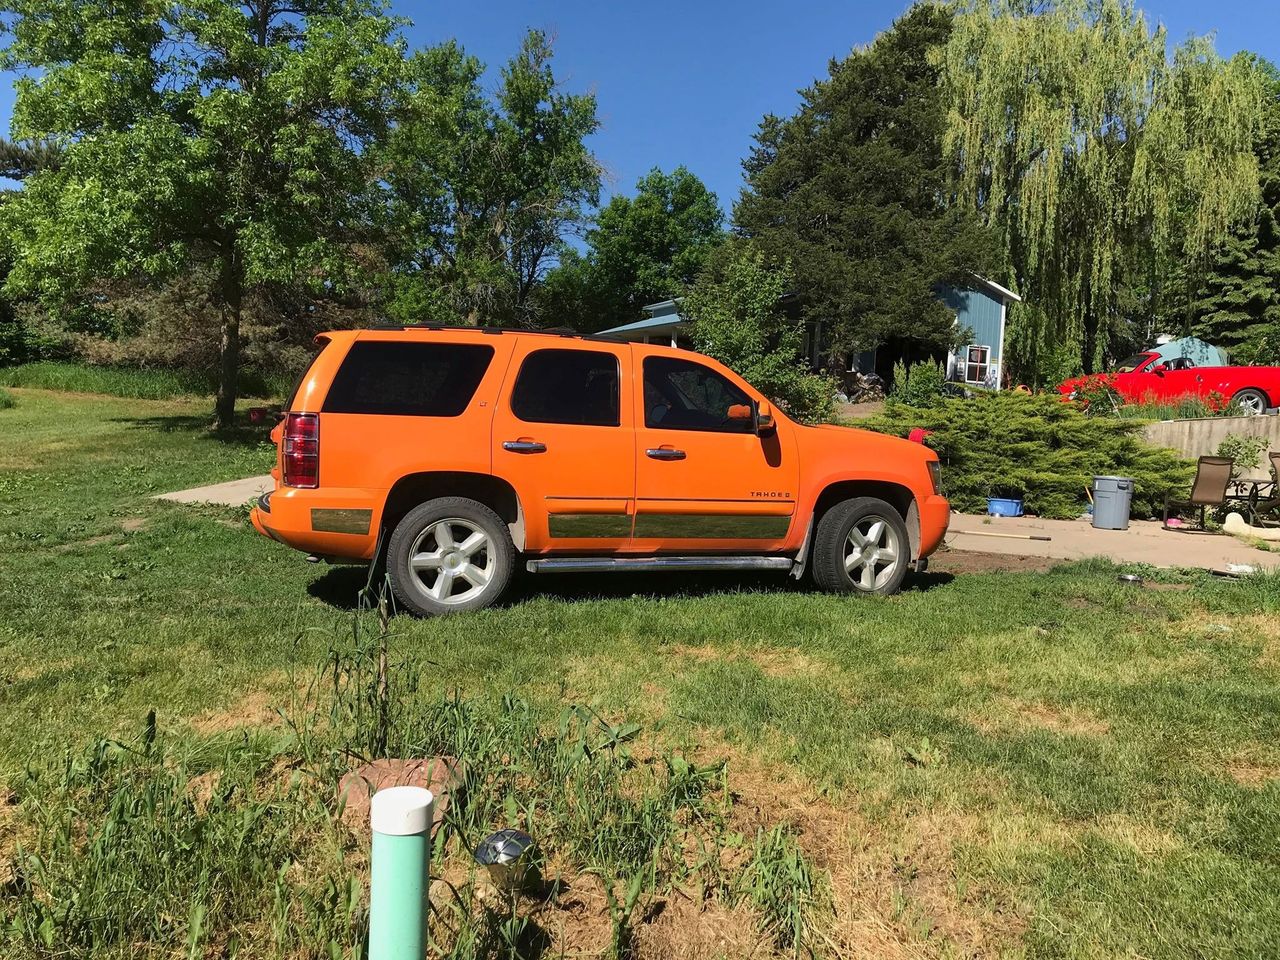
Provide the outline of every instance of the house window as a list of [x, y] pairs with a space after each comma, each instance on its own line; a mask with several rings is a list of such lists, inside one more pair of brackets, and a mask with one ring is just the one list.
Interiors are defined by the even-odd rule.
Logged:
[[989, 361], [990, 347], [974, 345], [968, 347], [964, 378], [966, 383], [977, 384], [985, 384], [989, 374]]

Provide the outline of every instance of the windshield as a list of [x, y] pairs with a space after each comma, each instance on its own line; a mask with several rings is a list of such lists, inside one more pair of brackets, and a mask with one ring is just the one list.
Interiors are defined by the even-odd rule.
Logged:
[[1131, 356], [1120, 362], [1116, 367], [1114, 372], [1121, 373], [1126, 373], [1133, 372], [1150, 358], [1150, 354], [1146, 353], [1140, 353]]

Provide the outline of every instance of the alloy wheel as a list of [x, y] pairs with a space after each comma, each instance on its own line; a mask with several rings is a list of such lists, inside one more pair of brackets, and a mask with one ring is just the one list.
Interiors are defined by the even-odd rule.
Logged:
[[892, 580], [904, 553], [897, 531], [881, 517], [870, 515], [858, 520], [850, 530], [845, 544], [844, 567], [853, 582], [859, 589], [870, 591], [880, 588]]
[[409, 551], [408, 564], [413, 576], [427, 595], [436, 602], [447, 605], [459, 605], [473, 599], [487, 588], [494, 572], [495, 558], [489, 535], [473, 521], [457, 518], [449, 518], [432, 522], [416, 537]]
[[1266, 409], [1266, 403], [1264, 398], [1260, 394], [1250, 391], [1239, 396], [1237, 400], [1243, 414], [1250, 416], [1255, 416], [1264, 414]]

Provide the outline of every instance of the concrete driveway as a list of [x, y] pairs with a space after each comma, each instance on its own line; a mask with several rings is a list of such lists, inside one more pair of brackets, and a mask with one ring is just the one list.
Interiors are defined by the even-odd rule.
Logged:
[[181, 503], [203, 503], [228, 506], [238, 506], [257, 499], [262, 493], [274, 489], [275, 481], [270, 475], [264, 475], [158, 495], [154, 498]]
[[[1182, 567], [1224, 570], [1228, 564], [1247, 564], [1260, 568], [1280, 568], [1280, 554], [1261, 551], [1226, 534], [1165, 530], [1159, 521], [1132, 521], [1127, 531], [1094, 529], [1088, 520], [1066, 521], [1024, 517], [1010, 518], [954, 514], [946, 542], [956, 549], [1016, 556], [1074, 559], [1102, 556], [1117, 562], [1143, 563], [1159, 567]], [[1034, 535], [1051, 537], [1049, 542], [988, 536], [984, 534]]]

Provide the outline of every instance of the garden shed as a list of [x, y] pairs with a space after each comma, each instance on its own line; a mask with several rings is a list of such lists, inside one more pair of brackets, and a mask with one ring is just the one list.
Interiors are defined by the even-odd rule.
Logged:
[[967, 285], [943, 287], [938, 296], [956, 315], [957, 326], [969, 335], [948, 355], [946, 363], [948, 380], [998, 390], [1001, 386], [1007, 311], [1009, 303], [1022, 302], [1020, 297], [998, 284], [975, 275]]

